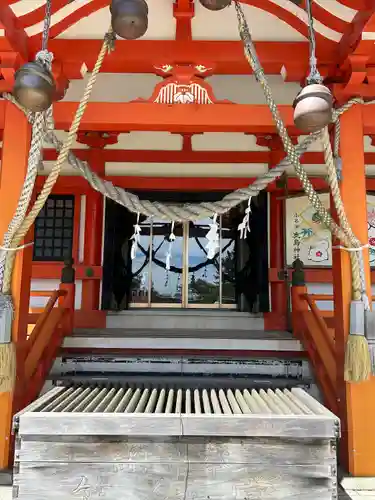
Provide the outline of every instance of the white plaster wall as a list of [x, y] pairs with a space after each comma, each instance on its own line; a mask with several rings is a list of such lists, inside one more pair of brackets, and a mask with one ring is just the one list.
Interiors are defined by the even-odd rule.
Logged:
[[[31, 290], [35, 290], [52, 291], [58, 289], [60, 284], [60, 280], [50, 279], [31, 279]], [[44, 308], [48, 301], [49, 297], [30, 297], [30, 308]], [[82, 280], [76, 280], [75, 309], [81, 309], [82, 289]]]
[[[98, 77], [90, 98], [90, 102], [127, 102], [139, 98], [150, 99], [156, 84], [163, 80], [160, 76], [149, 74], [128, 74], [100, 73]], [[227, 99], [239, 104], [265, 104], [263, 92], [253, 75], [248, 75], [217, 75], [208, 77], [206, 81], [211, 85], [215, 97], [219, 100]], [[285, 82], [280, 75], [268, 75], [268, 79], [276, 104], [292, 104], [294, 99], [300, 90], [300, 85], [292, 82]], [[84, 79], [71, 81], [69, 88], [63, 101], [79, 101], [83, 94], [89, 76], [87, 74]]]
[[[195, 16], [192, 21], [192, 34], [194, 39], [215, 39], [238, 40], [238, 24], [233, 3], [230, 7], [218, 12], [211, 12], [195, 1]], [[294, 41], [305, 40], [305, 37], [287, 23], [281, 20], [276, 16], [254, 6], [243, 4], [242, 6], [254, 40], [279, 41]], [[175, 39], [175, 20], [173, 16], [173, 2], [166, 0], [148, 0], [149, 16], [149, 27], [143, 38], [153, 40], [164, 39]], [[110, 22], [110, 13], [107, 5], [96, 12], [86, 16], [58, 35], [58, 38], [77, 39], [95, 39], [102, 38]], [[74, 2], [69, 1], [59, 10], [52, 15], [51, 24], [53, 26], [91, 3], [95, 3], [95, 0], [78, 0]], [[356, 10], [346, 7], [337, 0], [317, 0], [320, 5], [337, 17], [350, 22], [356, 14]], [[307, 25], [307, 15], [304, 9], [292, 2], [284, 0], [269, 0], [270, 8], [273, 4]], [[25, 15], [43, 4], [43, 0], [15, 0], [10, 6], [17, 16]], [[338, 42], [341, 38], [341, 34], [315, 19], [315, 30], [326, 38]], [[43, 26], [43, 21], [26, 28], [27, 35], [32, 36], [42, 32]], [[4, 30], [0, 30], [0, 34], [4, 34]]]
[[[312, 294], [316, 294], [333, 295], [333, 283], [308, 283], [306, 284], [308, 291], [308, 293]], [[329, 311], [333, 311], [333, 301], [315, 301], [319, 309]], [[375, 296], [375, 283], [372, 287], [372, 295]], [[375, 302], [373, 302], [373, 309], [375, 306]]]
[[[313, 294], [333, 295], [333, 287], [332, 283], [308, 283], [306, 284], [308, 291], [308, 293]], [[329, 311], [333, 311], [333, 301], [317, 301], [316, 303], [319, 309]]]
[[236, 177], [255, 177], [264, 174], [268, 168], [267, 164], [254, 164], [206, 163], [204, 164], [194, 163], [125, 163], [110, 162], [112, 163], [106, 163], [105, 171], [108, 176], [137, 176], [152, 177], [156, 176], [165, 177], [227, 177], [231, 178]]

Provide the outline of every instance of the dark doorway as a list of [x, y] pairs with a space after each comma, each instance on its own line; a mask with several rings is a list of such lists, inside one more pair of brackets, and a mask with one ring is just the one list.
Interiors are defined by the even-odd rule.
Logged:
[[[265, 312], [269, 310], [267, 212], [267, 193], [261, 193], [252, 203], [252, 211], [250, 223], [251, 232], [241, 241], [237, 228], [243, 217], [244, 207], [237, 207], [221, 217], [221, 247], [214, 259], [208, 259], [205, 247], [205, 235], [209, 228], [210, 220], [206, 219], [188, 224], [175, 224], [176, 239], [173, 244], [173, 256], [169, 272], [166, 269], [165, 254], [168, 247], [171, 227], [170, 221], [162, 221], [141, 216], [141, 239], [136, 258], [131, 260], [131, 239], [136, 221], [136, 215], [111, 200], [106, 200], [102, 302], [102, 308], [106, 310], [119, 310], [131, 307], [187, 307], [228, 308], [253, 312]], [[208, 201], [215, 201], [222, 198], [226, 193], [212, 192], [207, 193], [137, 192], [140, 198], [174, 203]]]

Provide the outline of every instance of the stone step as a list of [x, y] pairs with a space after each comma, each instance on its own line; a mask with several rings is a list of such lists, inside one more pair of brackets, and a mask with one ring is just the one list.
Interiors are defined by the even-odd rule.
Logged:
[[84, 354], [66, 353], [56, 359], [50, 374], [87, 373], [94, 373], [149, 374], [168, 375], [172, 374], [197, 376], [202, 375], [236, 377], [240, 376], [249, 377], [293, 378], [297, 379], [312, 380], [312, 374], [308, 360], [301, 357], [292, 359], [274, 358], [252, 358], [217, 356], [169, 356], [161, 354], [149, 355], [91, 354]]
[[264, 330], [264, 319], [262, 315], [252, 315], [248, 313], [226, 310], [184, 309], [155, 309], [134, 309], [125, 311], [108, 313], [106, 321], [107, 328], [148, 329], [197, 329], [202, 330], [206, 329], [217, 330]]
[[66, 337], [63, 344], [64, 349], [122, 349], [127, 350], [131, 349], [138, 350], [199, 350], [222, 351], [283, 351], [302, 352], [303, 348], [300, 342], [289, 332], [253, 330], [194, 329], [142, 329], [109, 328], [105, 329], [78, 329], [73, 332], [72, 336]]

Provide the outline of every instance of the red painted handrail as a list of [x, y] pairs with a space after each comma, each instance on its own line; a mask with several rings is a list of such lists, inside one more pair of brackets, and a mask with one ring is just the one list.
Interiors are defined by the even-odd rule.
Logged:
[[329, 329], [321, 311], [316, 304], [315, 300], [322, 300], [320, 295], [309, 295], [305, 286], [292, 286], [292, 307], [293, 329], [296, 336], [300, 339], [308, 354], [315, 373], [316, 379], [322, 390], [325, 397], [326, 403], [334, 413], [337, 409], [336, 392], [336, 373], [337, 371], [334, 336]]
[[25, 405], [37, 397], [44, 384], [65, 336], [71, 334], [73, 326], [74, 304], [74, 300], [75, 288], [74, 284], [61, 284], [60, 289], [49, 292], [50, 297], [43, 311], [39, 316], [33, 329], [28, 339], [25, 344], [25, 353], [23, 367], [23, 375], [25, 383], [24, 403]]

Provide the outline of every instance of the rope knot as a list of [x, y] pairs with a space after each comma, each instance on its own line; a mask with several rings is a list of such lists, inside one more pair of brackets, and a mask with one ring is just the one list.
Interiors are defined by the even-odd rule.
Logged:
[[40, 50], [36, 55], [35, 60], [39, 62], [49, 69], [51, 69], [53, 60], [54, 58], [53, 53], [47, 50]]
[[110, 53], [115, 49], [116, 35], [113, 31], [109, 31], [105, 34], [104, 39], [107, 44], [107, 52]]

